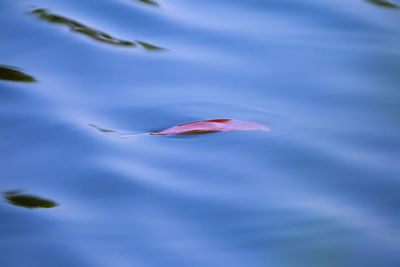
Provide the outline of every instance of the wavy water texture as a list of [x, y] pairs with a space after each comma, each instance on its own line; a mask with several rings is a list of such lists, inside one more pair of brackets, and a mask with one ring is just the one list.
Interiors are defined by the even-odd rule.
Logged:
[[[33, 83], [0, 81], [0, 187], [2, 191], [21, 188], [25, 190], [4, 193], [0, 202], [0, 266], [21, 267], [31, 266], [118, 267], [139, 266], [160, 267], [171, 266], [266, 267], [400, 267], [400, 167], [400, 128], [399, 55], [400, 17], [397, 9], [384, 7], [366, 1], [220, 0], [156, 0], [160, 8], [147, 1], [40, 0], [36, 4], [52, 11], [41, 9], [28, 17], [24, 15], [29, 6], [23, 1], [3, 1], [0, 6], [1, 44], [1, 63], [41, 82]], [[213, 118], [227, 118], [266, 125], [272, 131], [228, 131], [216, 134], [153, 136], [148, 134], [179, 124], [206, 120]], [[135, 53], [131, 51], [161, 51], [164, 46], [172, 53]], [[43, 18], [32, 22], [32, 15]], [[120, 42], [129, 42], [134, 45], [123, 46]], [[89, 39], [81, 44], [78, 37]], [[134, 133], [133, 138], [119, 138]], [[222, 130], [224, 125], [211, 125]]]

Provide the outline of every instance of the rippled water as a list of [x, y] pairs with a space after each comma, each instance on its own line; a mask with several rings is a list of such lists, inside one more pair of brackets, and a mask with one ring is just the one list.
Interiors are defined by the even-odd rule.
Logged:
[[[353, 267], [400, 266], [400, 169], [399, 164], [400, 136], [400, 1], [396, 0], [272, 0], [212, 1], [176, 0], [12, 1], [0, 0], [1, 41], [0, 46], [0, 103], [1, 191], [3, 200], [0, 204], [0, 266], [11, 267], [96, 266], [194, 266]], [[181, 136], [157, 136], [142, 134], [120, 139], [123, 134], [155, 132], [175, 125], [194, 121], [225, 118], [257, 122], [268, 126], [272, 132], [243, 131]]]

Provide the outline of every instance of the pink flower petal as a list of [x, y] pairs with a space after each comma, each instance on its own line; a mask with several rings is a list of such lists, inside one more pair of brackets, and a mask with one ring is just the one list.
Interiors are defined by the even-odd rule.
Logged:
[[200, 133], [212, 132], [229, 131], [250, 130], [254, 130], [271, 131], [268, 127], [258, 123], [245, 121], [226, 119], [217, 119], [213, 120], [210, 120], [194, 122], [183, 124], [176, 126], [158, 132], [150, 133], [153, 135], [164, 135], [177, 134]]

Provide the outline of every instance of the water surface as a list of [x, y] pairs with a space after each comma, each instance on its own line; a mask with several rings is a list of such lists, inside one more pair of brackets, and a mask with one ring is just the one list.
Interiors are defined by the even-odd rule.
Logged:
[[[68, 1], [0, 1], [1, 24], [0, 101], [1, 192], [0, 213], [0, 266], [18, 267], [35, 266], [47, 267], [170, 266], [238, 266], [311, 267], [400, 266], [400, 170], [398, 166], [400, 146], [400, 49], [400, 11], [398, 1], [326, 0], [285, 0], [219, 1], [169, 0], [145, 1], [124, 0]], [[118, 138], [123, 134], [156, 132], [176, 125], [194, 121], [224, 118], [257, 122], [268, 126], [272, 132], [243, 131], [183, 136], [155, 136], [143, 134], [127, 138]]]

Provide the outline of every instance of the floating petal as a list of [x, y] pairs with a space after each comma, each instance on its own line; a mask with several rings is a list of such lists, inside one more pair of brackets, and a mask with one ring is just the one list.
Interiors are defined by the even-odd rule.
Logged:
[[252, 130], [259, 130], [268, 132], [271, 130], [267, 126], [257, 123], [253, 122], [236, 120], [226, 119], [217, 119], [213, 120], [210, 120], [194, 122], [183, 124], [176, 126], [161, 131], [150, 133], [153, 135], [161, 135], [180, 134], [201, 133], [214, 132], [229, 131]]

